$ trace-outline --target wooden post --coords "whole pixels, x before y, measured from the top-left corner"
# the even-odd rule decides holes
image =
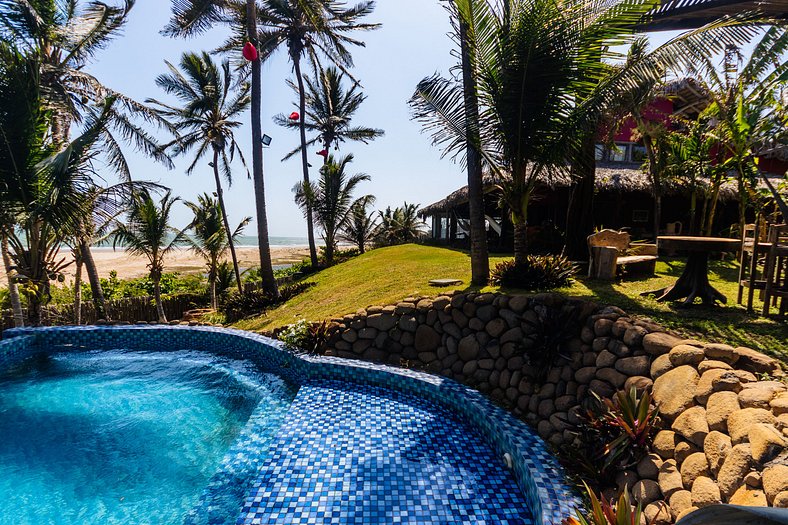
[[[614,247],[597,246],[592,248],[593,267],[591,269],[591,277],[595,279],[611,281],[616,279],[616,264],[618,256],[618,250]]]

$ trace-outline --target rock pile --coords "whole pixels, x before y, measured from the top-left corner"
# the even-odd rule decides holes
[[[658,524],[668,525],[695,509],[717,503],[788,507],[788,391],[779,362],[752,349],[680,339],[650,321],[633,319],[616,307],[598,309],[596,305],[548,294],[532,297],[469,293],[459,293],[432,298],[413,297],[391,306],[373,306],[332,322],[327,355],[408,366],[449,377],[482,391],[532,425],[545,440],[558,447],[576,439],[570,427],[579,421],[580,404],[592,391],[606,398],[623,389],[650,390],[664,423],[654,442],[653,452],[633,469],[619,474],[616,490],[628,490],[644,506],[646,517]],[[536,364],[554,350],[554,365],[545,370]]]

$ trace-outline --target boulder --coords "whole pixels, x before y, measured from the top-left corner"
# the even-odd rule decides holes
[[[646,479],[657,480],[658,478],[660,468],[664,462],[658,454],[652,453],[646,456],[639,461],[636,467],[638,476],[642,479]]]
[[[669,358],[673,366],[677,367],[685,365],[690,365],[695,366],[705,359],[705,354],[703,349],[684,344],[680,344],[669,351]]]
[[[615,485],[619,491],[629,490],[638,482],[638,478],[637,474],[633,471],[629,470],[625,470],[617,473],[615,477]]]
[[[596,378],[600,380],[608,383],[617,389],[621,389],[624,385],[627,378],[625,375],[612,368],[603,368],[598,370],[596,374]]]
[[[677,522],[683,520],[683,519],[699,509],[695,506],[691,506],[680,513],[676,516],[676,520]]]
[[[655,481],[646,479],[648,480],[641,480],[634,484],[631,490],[634,501],[639,503],[644,506],[657,500],[662,496],[659,484]]]
[[[701,375],[709,370],[716,369],[732,370],[732,366],[722,361],[710,360],[705,360],[698,365],[698,370]]]
[[[788,491],[782,491],[776,495],[772,502],[772,505],[777,508],[788,508]]]
[[[674,453],[674,458],[680,466],[681,464],[691,455],[701,451],[699,447],[689,442],[682,439],[677,444]]]
[[[720,490],[717,484],[711,479],[705,476],[700,476],[694,480],[691,490],[692,498],[692,505],[699,508],[722,503],[722,499]]]
[[[721,361],[730,365],[734,364],[738,361],[739,356],[736,352],[735,348],[730,345],[711,343],[704,346],[704,351],[707,359]]]
[[[706,407],[706,415],[709,429],[713,431],[727,432],[728,424],[728,419],[731,413],[738,411],[740,407],[737,394],[729,391],[727,392],[720,392],[712,394],[709,398]]]
[[[583,367],[578,370],[574,375],[575,381],[581,384],[588,384],[596,377],[597,367]]]
[[[697,452],[690,455],[680,464],[680,472],[684,488],[691,489],[696,479],[701,476],[708,477],[710,476],[707,459],[705,453],[701,452]]]
[[[594,332],[597,337],[602,337],[609,336],[613,325],[613,320],[602,318],[595,321],[594,326]]]
[[[745,484],[750,487],[757,488],[762,487],[762,477],[760,472],[751,471],[745,478]]]
[[[772,502],[776,496],[780,493],[788,490],[788,465],[776,465],[765,468],[763,471],[762,480],[763,488],[768,501]]]
[[[779,374],[782,370],[778,361],[752,349],[744,347],[739,347],[734,350],[738,356],[737,366],[756,373]]]
[[[788,413],[788,393],[778,393],[770,402],[770,407],[772,411],[776,416],[780,416]]]
[[[765,507],[769,505],[764,490],[753,488],[743,484],[737,488],[733,494],[728,499],[728,503],[734,505],[754,507]]]
[[[664,460],[673,459],[676,445],[679,441],[674,431],[662,430],[655,435],[652,446],[653,450]]]
[[[786,387],[782,383],[775,381],[760,381],[762,382],[747,383],[739,393],[739,402],[742,408],[757,408],[770,409],[770,403],[777,394],[785,391]]]
[[[617,362],[618,357],[606,349],[599,353],[596,360],[596,366],[599,368],[612,367]]]
[[[728,498],[744,483],[744,479],[750,470],[752,465],[752,458],[751,449],[749,444],[740,444],[733,447],[720,468],[717,478],[718,484],[723,495]]]
[[[640,326],[634,326],[627,329],[624,334],[622,339],[625,345],[631,347],[640,346],[644,338],[648,334],[648,330]]]
[[[728,432],[734,444],[740,443],[747,439],[750,431],[756,424],[763,423],[771,425],[775,424],[775,416],[769,411],[764,409],[752,408],[746,408],[731,413],[728,419]]]
[[[672,517],[670,508],[666,502],[662,501],[656,501],[646,506],[643,510],[647,523],[651,525],[669,525],[672,521]]]
[[[753,459],[757,462],[762,464],[770,461],[786,448],[786,441],[783,437],[782,433],[770,424],[759,423],[753,426],[750,430],[748,436],[752,451]]]
[[[509,309],[513,310],[516,314],[522,314],[526,309],[529,303],[529,298],[526,296],[514,296],[509,299]]]
[[[727,435],[717,431],[711,431],[706,437],[704,444],[704,450],[710,470],[716,476],[732,448],[731,438]]]
[[[681,413],[674,421],[671,429],[695,445],[702,447],[707,434],[709,433],[709,428],[706,416],[706,410],[702,407],[696,406],[688,409]]]
[[[589,390],[594,393],[603,398],[608,398],[612,397],[616,393],[616,389],[607,382],[597,379],[593,379],[589,385]]]
[[[672,348],[676,346],[681,342],[680,338],[670,334],[662,332],[653,332],[644,336],[642,342],[642,346],[647,353],[654,356],[660,356],[669,353]]]
[[[705,405],[712,393],[722,391],[733,391],[738,392],[741,388],[740,380],[733,370],[716,369],[712,369],[703,373],[698,383],[695,393],[695,399],[700,403]]]
[[[655,380],[662,375],[673,368],[668,355],[664,354],[656,358],[652,363],[650,369],[650,374],[651,378]]]
[[[647,377],[643,376],[632,376],[627,379],[625,383],[624,388],[625,392],[629,392],[634,388],[638,394],[638,395],[642,395],[642,393],[647,391],[651,391],[653,385],[653,381]]]
[[[658,377],[654,383],[653,394],[653,399],[660,409],[660,413],[667,418],[674,419],[685,410],[693,405],[695,392],[699,379],[697,371],[691,366],[684,365],[673,369]]]
[[[469,335],[460,340],[458,348],[458,355],[462,361],[467,362],[475,359],[479,356],[480,347],[476,338],[472,335]]]
[[[687,510],[692,508],[692,496],[690,491],[684,490],[677,490],[671,494],[668,499],[672,515],[676,519]]]
[[[650,369],[651,359],[649,356],[637,356],[635,357],[631,357],[619,359],[615,364],[615,369],[620,372],[628,376],[642,376],[648,373]]]
[[[386,332],[390,330],[396,326],[397,322],[397,318],[390,314],[386,314],[383,313],[371,315],[367,317],[367,326],[378,329],[377,330]]]
[[[488,322],[485,327],[485,331],[493,338],[497,338],[503,334],[508,328],[507,322],[501,318],[496,318]]]
[[[676,491],[682,491],[683,487],[682,476],[678,469],[676,461],[672,459],[669,459],[664,462],[660,468],[658,476],[658,481],[660,489],[665,497],[670,498]],[[671,502],[671,508],[673,508],[673,504]]]
[[[416,331],[414,345],[418,352],[429,352],[433,351],[439,347],[441,342],[441,336],[431,327],[427,325],[420,325]]]

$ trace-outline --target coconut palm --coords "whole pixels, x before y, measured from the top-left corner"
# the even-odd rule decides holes
[[[232,184],[232,162],[237,154],[249,177],[245,159],[234,135],[234,130],[241,126],[241,122],[233,119],[250,107],[249,84],[240,84],[236,93],[231,86],[238,85],[231,73],[229,60],[225,60],[219,67],[206,52],[201,54],[184,53],[181,59],[180,70],[168,62],[169,74],[159,76],[156,80],[158,86],[179,99],[181,105],[173,106],[149,98],[147,102],[154,105],[160,115],[171,123],[178,136],[163,148],[171,150],[174,156],[184,155],[196,149],[193,160],[186,170],[186,174],[192,174],[201,159],[208,155],[212,156],[211,166],[213,171],[217,195],[233,265],[238,289],[242,291],[240,271],[225,204],[220,171],[228,185]]]
[[[351,207],[346,220],[340,231],[339,238],[344,241],[352,243],[355,245],[361,254],[365,253],[367,246],[373,242],[377,226],[376,213],[367,211],[369,207],[375,202],[375,196],[369,195],[357,200]]]
[[[306,110],[304,127],[312,137],[306,144],[307,148],[319,143],[327,153],[333,147],[339,150],[339,145],[347,141],[358,141],[367,144],[371,141],[384,135],[383,130],[366,127],[351,126],[351,120],[367,97],[359,90],[358,84],[354,84],[347,90],[343,87],[345,75],[334,66],[326,69],[318,68],[313,77],[305,77],[304,82],[307,90],[306,99]],[[278,114],[274,119],[277,124],[292,129],[300,128],[300,122]],[[287,160],[301,152],[302,147],[298,146],[282,160]],[[290,82],[291,87],[298,95],[299,89],[295,83]],[[324,162],[329,160],[327,154]]]
[[[406,201],[403,206],[395,208],[387,207],[385,211],[378,212],[380,221],[375,233],[375,239],[377,244],[384,246],[389,246],[415,242],[422,238],[426,228],[426,224],[418,218],[418,212],[419,206],[416,204],[408,204]]]
[[[354,64],[348,46],[364,46],[363,42],[352,38],[348,33],[376,29],[380,24],[364,23],[360,21],[374,11],[375,1],[365,0],[349,8],[345,7],[345,3],[335,0],[264,0],[264,9],[259,11],[262,28],[260,41],[265,54],[269,55],[285,44],[292,63],[299,94],[299,123],[301,155],[304,185],[310,181],[305,119],[307,96],[302,68],[302,59],[307,57],[315,64],[319,64],[319,55],[323,55],[345,72]],[[317,266],[317,254],[314,238],[312,212],[306,213],[310,251],[310,258],[313,266]]]
[[[215,25],[222,24],[230,27],[235,36],[222,48],[226,52],[232,49],[237,53],[245,41],[259,48],[258,16],[259,6],[255,0],[181,0],[173,4],[173,16],[163,32],[171,36],[188,37],[205,32]],[[256,215],[261,277],[263,288],[269,296],[278,297],[279,293],[271,259],[265,192],[265,186],[263,162],[261,109],[262,105],[262,61],[264,57],[259,54],[250,61],[252,160],[252,175],[255,193]]]
[[[159,322],[167,322],[162,302],[160,281],[164,270],[164,260],[177,246],[185,244],[187,237],[183,230],[178,230],[170,225],[172,206],[181,199],[172,197],[171,192],[167,192],[157,204],[148,191],[144,190],[133,197],[126,222],[117,225],[112,234],[114,249],[120,244],[129,255],[145,257],[148,261],[149,274],[154,286],[154,297]]]
[[[353,206],[359,200],[354,200],[353,194],[358,185],[362,182],[371,180],[368,174],[362,174],[348,175],[345,170],[354,158],[352,154],[337,160],[333,155],[329,156],[328,161],[321,169],[318,183],[301,182],[295,186],[294,190],[296,203],[303,209],[304,213],[312,213],[315,222],[323,232],[323,238],[325,242],[325,257],[328,265],[333,264],[338,234],[347,220]],[[362,198],[370,199],[370,195]]]
[[[242,234],[243,230],[251,221],[251,217],[245,218],[228,237],[226,223],[222,209],[217,200],[207,194],[198,196],[198,202],[185,202],[195,216],[188,228],[193,232],[191,246],[194,251],[205,259],[208,272],[208,279],[210,287],[211,301],[211,308],[218,309],[218,302],[217,283],[222,259],[232,244],[232,240]]]
[[[17,273],[13,266],[10,254],[10,249],[7,235],[0,231],[0,254],[2,257],[8,284],[8,289],[14,323],[15,328],[24,327],[24,315],[19,288],[17,281]]]
[[[654,5],[651,1],[600,3],[589,0],[574,0],[558,4],[549,0],[473,0],[474,33],[472,54],[479,104],[479,144],[474,145],[499,186],[515,227],[515,261],[522,264],[527,254],[527,221],[530,198],[538,182],[552,183],[571,178],[569,163],[581,149],[583,134],[577,130],[595,129],[613,94],[630,88],[644,79],[655,78],[669,67],[685,67],[699,54],[719,52],[729,42],[751,36],[755,30],[743,29],[730,20],[672,41],[649,54],[648,59],[620,68],[612,68],[608,62],[623,58],[615,49],[633,43],[633,28]],[[411,102],[415,117],[432,133],[433,142],[455,156],[467,150],[469,128],[463,89],[456,81],[435,76],[421,81]]]

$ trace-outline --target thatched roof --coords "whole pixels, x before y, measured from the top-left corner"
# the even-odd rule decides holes
[[[629,193],[640,192],[647,193],[651,192],[652,185],[646,173],[636,164],[629,163],[623,164],[608,164],[598,163],[596,171],[596,192],[625,192]],[[420,216],[425,217],[447,212],[456,207],[468,203],[468,187],[466,186],[454,192],[444,199],[423,208],[418,212]],[[723,202],[738,199],[738,190],[735,183],[729,182],[722,186],[720,193],[720,198]],[[685,187],[679,182],[674,182],[666,188],[666,195],[676,195],[686,191]],[[490,176],[484,176],[484,189],[485,193],[496,191],[495,180]],[[784,179],[783,175],[771,175],[767,175],[775,187]],[[553,185],[554,188],[563,188],[568,187],[568,183],[564,182]],[[766,188],[765,184],[761,179],[758,186]],[[708,185],[710,181],[703,181],[700,183]]]

